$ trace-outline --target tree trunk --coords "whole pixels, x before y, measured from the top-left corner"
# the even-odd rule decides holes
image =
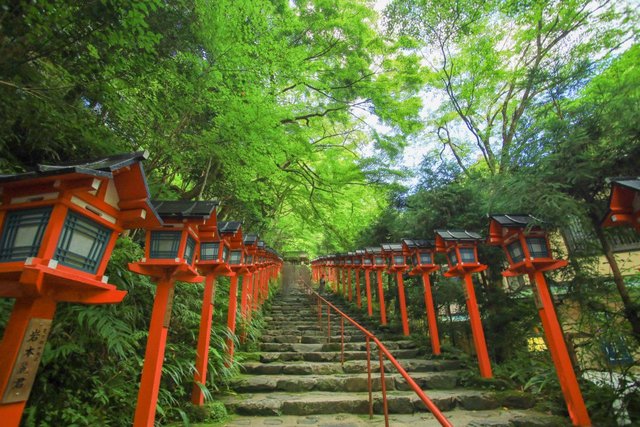
[[[612,270],[614,282],[623,302],[625,316],[630,323],[632,328],[632,332],[635,339],[640,343],[640,315],[638,305],[633,302],[630,296],[611,246],[607,240],[598,218],[590,217],[594,226],[595,232],[602,247],[605,256]]]

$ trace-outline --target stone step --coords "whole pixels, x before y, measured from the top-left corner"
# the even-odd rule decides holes
[[[277,361],[285,361],[283,362],[296,361],[325,362],[335,362],[341,360],[341,352],[323,352],[319,351],[317,352],[264,352],[260,354],[260,361],[264,363],[271,363]],[[420,353],[420,349],[399,349],[391,352],[397,358],[414,358]],[[366,360],[367,356],[366,351],[344,351],[344,360]],[[374,352],[371,356],[373,360],[376,356]]]
[[[446,417],[455,427],[533,427],[558,427],[571,425],[564,419],[533,411],[500,408],[495,410],[477,411],[466,411],[462,409],[455,409],[446,413]],[[222,425],[229,427],[252,427],[275,426],[285,427],[316,426],[357,427],[385,427],[385,420],[383,415],[374,415],[371,419],[366,414],[342,414],[292,415],[282,415],[277,417],[234,416]],[[431,413],[419,413],[410,414],[389,414],[389,425],[395,427],[440,427],[440,423]]]
[[[343,366],[339,362],[296,362],[292,363],[276,362],[267,363],[253,362],[245,362],[242,367],[242,371],[247,374],[262,375],[275,375],[279,374],[300,375],[321,375],[357,373],[366,373],[367,365],[366,360],[352,360],[345,362]],[[461,369],[464,365],[460,362],[455,360],[402,359],[398,362],[408,373],[421,372],[441,372]],[[390,362],[386,361],[384,365],[386,372],[390,373],[395,372],[395,368]],[[374,358],[371,362],[372,369],[378,372],[379,368],[379,362]]]
[[[342,345],[339,337],[330,343],[261,343],[259,346],[261,352],[328,352],[332,351],[337,352],[341,351]],[[383,342],[384,346],[389,350],[408,349],[415,349],[416,347],[412,341],[396,341],[392,342]],[[366,351],[366,342],[344,342],[344,351]],[[377,349],[377,345],[371,342],[370,349]]]
[[[222,396],[218,398],[232,411],[241,415],[260,415],[264,416],[297,415],[332,414],[339,413],[362,414],[368,414],[369,410],[368,392],[333,392],[309,391],[304,393],[275,392],[269,393],[247,393],[236,396]],[[451,390],[432,390],[427,393],[427,397],[442,411],[450,411],[457,408],[472,411],[494,410],[504,406],[497,396],[486,391],[461,389]],[[387,397],[389,413],[403,413],[426,412],[427,408],[415,393],[407,391],[388,391]],[[376,414],[382,413],[382,400],[380,391],[373,394],[373,409]]]
[[[236,379],[230,385],[233,390],[240,393],[275,392],[333,391],[338,392],[368,392],[368,374],[358,374],[308,375],[262,375],[248,376]],[[450,371],[446,372],[434,372],[412,373],[411,376],[418,386],[424,390],[440,389],[444,390],[453,389],[458,385],[459,379],[464,371]],[[400,374],[390,374],[385,376],[385,382],[387,390],[398,390],[407,391],[411,389]],[[371,382],[373,391],[380,391],[380,378],[379,371],[372,371]]]
[[[274,336],[295,335],[303,337],[327,337],[327,332],[326,328],[322,329],[318,328],[312,329],[296,329],[293,327],[290,329],[275,329],[267,327],[268,335],[262,335],[265,336]],[[375,331],[371,331],[377,338],[383,341],[394,341],[405,340],[408,338],[401,335],[386,333],[376,333]],[[359,331],[352,333],[349,331],[345,331],[345,337],[350,336],[364,340],[364,335]],[[337,331],[332,327],[332,337],[340,337],[340,330]]]

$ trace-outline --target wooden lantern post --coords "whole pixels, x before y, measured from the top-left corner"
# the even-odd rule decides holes
[[[205,224],[214,212],[217,202],[167,201],[153,201],[154,207],[164,223],[160,226],[151,223],[146,226],[145,256],[141,261],[129,264],[129,269],[138,274],[150,276],[157,286],[151,317],[144,362],[133,426],[138,427],[152,427],[154,423],[167,337],[169,328],[176,281],[199,283],[204,279],[195,269],[195,263],[199,255],[199,243],[198,226]]]
[[[226,340],[228,360],[226,365],[230,365],[233,361],[234,357],[235,342],[233,338],[236,329],[238,281],[239,277],[243,277],[248,270],[244,264],[246,255],[243,241],[243,237],[241,223],[236,221],[230,221],[228,222],[220,223],[218,228],[221,237],[228,241],[229,245],[229,254],[227,262],[231,271],[225,274],[230,276],[229,300],[227,320],[227,326],[230,332],[230,337]]]
[[[355,283],[356,303],[359,309],[362,307],[361,294],[360,278],[360,274],[362,270],[362,258],[364,254],[364,250],[357,250],[353,252],[352,261],[355,271]]]
[[[347,294],[346,285],[347,287],[347,279],[346,254],[342,253],[344,254],[339,254],[340,276],[341,287],[341,291],[343,298],[346,298]]]
[[[506,255],[509,263],[509,268],[501,274],[507,277],[527,274],[533,286],[534,300],[540,316],[549,349],[554,363],[561,387],[573,425],[580,426],[590,426],[591,422],[580,390],[571,360],[568,353],[561,326],[558,320],[550,292],[543,273],[566,266],[568,261],[553,259],[548,239],[547,232],[540,227],[540,222],[528,214],[495,214],[490,216],[490,231],[488,241],[490,245],[501,246]]]
[[[352,271],[353,267],[352,262],[353,262],[352,257],[356,254],[352,252],[348,252],[348,253],[344,255],[345,269],[347,275],[348,297],[348,301],[351,302],[353,297],[352,284]]]
[[[251,301],[255,277],[258,270],[256,258],[257,258],[257,250],[258,236],[254,234],[247,234],[244,239],[244,245],[246,253],[244,262],[247,272],[243,279],[241,294],[241,318],[244,326],[241,338],[243,344],[246,340],[246,326],[250,323],[252,314],[251,305]]]
[[[376,271],[380,311],[381,325],[387,325],[386,311],[384,295],[384,290],[382,277],[382,273],[386,268],[385,262],[381,247],[367,247],[365,250],[372,260],[372,264],[371,268]]]
[[[370,276],[370,272],[372,269],[373,263],[372,256],[367,254],[367,249],[361,250],[362,264],[362,268],[365,278],[365,289],[367,301],[367,312],[369,317],[373,317],[372,298],[371,285]]]
[[[332,280],[332,284],[333,292],[337,294],[339,290],[339,276],[338,261],[337,254],[332,254],[334,255],[330,255],[330,263]]]
[[[479,311],[471,274],[485,270],[487,266],[478,262],[477,245],[482,238],[479,234],[465,231],[436,230],[436,251],[446,253],[450,270],[444,273],[445,277],[463,277],[465,284],[465,295],[479,368],[481,376],[485,378],[492,378],[492,371]]]
[[[608,211],[602,224],[604,227],[617,226],[630,226],[640,233],[640,178],[633,177],[631,178],[614,178],[610,180],[612,186],[609,200]]]
[[[68,163],[55,166],[38,165],[34,172],[0,177],[0,297],[16,299],[0,345],[0,419],[3,426],[18,426],[33,385],[58,302],[89,304],[106,304],[119,303],[127,293],[106,282],[108,278],[104,273],[118,236],[123,230],[140,226],[146,218],[160,223],[148,199],[148,190],[141,162],[147,157],[147,153],[133,153],[106,157],[74,164]]]
[[[427,319],[432,350],[433,355],[440,355],[441,351],[437,323],[437,313],[433,298],[429,274],[439,269],[439,266],[435,264],[435,241],[431,240],[415,240],[403,239],[403,250],[411,257],[412,268],[409,273],[411,275],[421,275],[424,288],[424,295]]]
[[[402,328],[404,336],[409,336],[409,330],[408,317],[406,305],[406,294],[404,286],[403,274],[408,268],[405,254],[403,250],[402,244],[394,243],[381,244],[382,251],[387,263],[387,270],[389,274],[395,274],[398,288],[398,294],[400,309]]]
[[[200,242],[200,255],[196,262],[196,266],[199,272],[205,276],[205,282],[196,356],[194,378],[194,384],[192,388],[191,400],[194,405],[200,406],[204,404],[204,396],[203,389],[206,383],[212,319],[214,309],[215,287],[217,277],[231,271],[225,261],[229,251],[227,242],[220,237],[217,226],[217,215],[215,210],[206,222],[197,228]]]

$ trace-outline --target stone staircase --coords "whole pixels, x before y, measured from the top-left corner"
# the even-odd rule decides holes
[[[230,385],[234,393],[218,397],[235,416],[224,425],[231,426],[262,426],[266,425],[346,427],[367,425],[384,426],[378,353],[375,344],[371,344],[371,357],[374,418],[369,420],[369,412],[366,345],[363,334],[345,320],[345,349],[343,363],[341,351],[340,318],[333,312],[331,316],[331,338],[327,337],[327,319],[325,310],[320,327],[316,308],[302,290],[294,288],[273,302],[271,312],[266,316],[267,325],[260,344],[260,361],[244,362],[242,375]],[[454,426],[507,426],[514,427],[570,425],[567,420],[532,411],[534,400],[525,395],[502,395],[482,390],[465,389],[460,386],[460,379],[465,370],[461,361],[431,358],[404,337],[394,334],[372,330],[433,402],[441,409]],[[440,425],[389,362],[385,362],[385,378],[391,426],[435,426]]]

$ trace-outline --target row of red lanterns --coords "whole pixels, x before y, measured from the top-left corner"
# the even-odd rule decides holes
[[[460,230],[435,230],[435,240],[421,240],[405,239],[399,244],[383,244],[379,247],[369,247],[344,254],[322,256],[312,261],[312,267],[315,280],[319,280],[321,276],[328,276],[337,292],[341,284],[346,295],[344,275],[348,277],[348,297],[351,301],[351,270],[355,268],[357,305],[361,306],[359,282],[361,270],[365,275],[368,315],[372,316],[370,281],[369,272],[376,271],[377,277],[381,324],[387,324],[381,273],[385,270],[390,274],[396,274],[403,331],[405,335],[409,334],[403,278],[403,272],[422,276],[430,339],[433,353],[440,354],[440,346],[434,306],[429,275],[440,268],[435,262],[435,252],[447,254],[448,271],[444,273],[444,277],[462,277],[465,284],[465,295],[480,373],[485,378],[493,376],[471,274],[486,270],[487,266],[478,261],[478,244],[485,239],[477,233]],[[490,216],[488,244],[502,247],[510,266],[501,274],[507,276],[529,275],[534,297],[569,413],[574,425],[587,426],[591,424],[567,349],[545,278],[543,272],[565,267],[568,261],[553,259],[547,232],[541,226],[541,222],[527,214],[495,214]],[[602,223],[603,226],[631,226],[640,232],[640,178],[617,178],[610,181],[612,185],[608,211]]]
[[[241,222],[217,222],[217,201],[151,201],[142,164],[148,154],[140,152],[113,156],[77,163],[52,166],[40,165],[33,172],[0,177],[0,296],[16,300],[0,346],[0,418],[6,426],[18,426],[32,387],[58,302],[71,302],[87,304],[120,303],[127,293],[110,284],[104,273],[118,236],[127,229],[146,229],[145,258],[128,266],[133,272],[149,276],[157,284],[134,422],[134,426],[153,426],[163,361],[176,281],[195,283],[205,282],[192,401],[200,406],[204,400],[202,389],[205,383],[216,276],[230,276],[230,300],[228,312],[228,328],[235,334],[238,278],[242,278],[241,314],[246,320],[263,303],[268,293],[269,281],[279,274],[282,261],[278,253],[253,234],[243,236]],[[233,339],[227,342],[229,358],[233,358]]]

